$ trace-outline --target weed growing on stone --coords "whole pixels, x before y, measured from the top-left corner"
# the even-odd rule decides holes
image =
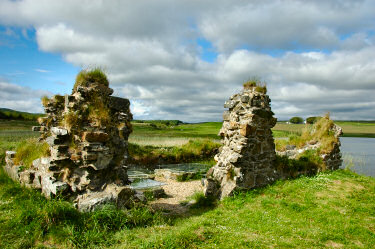
[[[42,104],[45,108],[47,106],[50,100],[48,97],[49,96],[43,96],[41,99]]]
[[[73,90],[76,90],[78,86],[83,86],[87,87],[92,83],[98,83],[108,87],[109,86],[109,82],[106,75],[105,74],[101,68],[97,67],[96,68],[83,70],[77,75]]]
[[[21,165],[27,168],[31,167],[33,161],[41,157],[45,157],[50,155],[49,145],[45,142],[38,142],[37,138],[32,138],[23,141],[17,146],[16,151],[17,153],[14,162],[17,165]]]
[[[253,78],[249,80],[243,84],[244,89],[247,90],[253,89],[257,92],[259,92],[265,94],[267,93],[267,90],[266,83],[261,81],[259,78],[253,77]]]

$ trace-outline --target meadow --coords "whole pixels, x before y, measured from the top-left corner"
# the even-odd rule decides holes
[[[254,248],[268,248],[272,247],[291,248],[335,247],[342,248],[371,248],[375,243],[375,179],[343,170],[319,174],[313,177],[301,177],[297,179],[277,182],[264,188],[237,194],[218,203],[203,197],[199,192],[190,198],[196,199],[196,204],[191,207],[188,214],[178,217],[167,216],[143,206],[139,206],[131,210],[118,210],[110,206],[91,213],[80,213],[67,202],[57,199],[47,200],[37,191],[23,188],[6,177],[1,168],[0,173],[0,248],[7,248]]]
[[[118,210],[112,206],[107,206],[100,210],[90,213],[80,213],[71,204],[60,199],[47,200],[37,191],[25,188],[10,180],[0,166],[0,248],[253,248],[268,248],[273,247],[290,248],[334,247],[345,248],[371,248],[375,243],[375,178],[361,176],[347,170],[322,173],[312,177],[303,176],[293,180],[279,181],[267,187],[237,194],[220,202],[205,198],[200,192],[189,198],[196,201],[185,216],[170,216],[141,205],[131,210]],[[220,145],[217,134],[221,126],[221,122],[212,122],[196,124],[179,124],[159,122],[135,122],[133,124],[133,132],[130,137],[130,155],[138,158],[138,162],[147,162],[164,157],[172,162],[195,161],[212,163],[213,154]],[[15,149],[24,139],[38,137],[39,133],[30,131],[35,121],[0,121],[0,164],[4,165],[4,154],[6,150]],[[375,124],[371,123],[336,122],[351,134],[375,134]],[[273,131],[275,138],[286,137],[291,134],[300,133],[304,125],[288,125],[284,123],[278,123]]]

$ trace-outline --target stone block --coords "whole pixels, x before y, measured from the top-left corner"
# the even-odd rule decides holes
[[[83,151],[82,154],[82,158],[83,160],[92,161],[97,160],[98,156],[98,154],[96,153],[90,153],[86,151]]]
[[[244,103],[248,103],[250,100],[250,96],[246,95],[242,95],[244,96],[241,96],[241,102]]]
[[[104,142],[108,141],[109,137],[108,133],[97,131],[93,132],[84,132],[82,136],[82,140],[84,141],[91,142]]]
[[[225,121],[229,121],[230,119],[230,112],[229,111],[225,111],[223,114],[223,120]]]
[[[6,151],[6,158],[12,159],[15,158],[16,152],[14,151]]]
[[[64,136],[68,135],[68,130],[63,128],[56,127],[52,127],[51,129],[51,133],[56,136]]]
[[[121,112],[123,112],[127,113],[130,105],[130,101],[127,99],[122,98],[118,97],[110,96],[109,99],[109,107],[114,110]]]
[[[247,137],[251,135],[256,131],[256,127],[248,124],[246,122],[245,124],[241,124],[240,127],[240,134],[243,136]]]

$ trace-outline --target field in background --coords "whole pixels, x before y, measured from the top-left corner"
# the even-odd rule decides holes
[[[373,122],[366,122],[346,121],[334,121],[335,123],[336,124],[340,126],[343,130],[343,136],[346,137],[374,137],[375,139],[375,123]],[[274,131],[278,130],[279,131],[284,131],[294,133],[292,132],[300,133],[302,130],[306,125],[304,124],[288,124],[285,122],[278,122],[274,128],[273,129]]]
[[[165,147],[180,146],[187,143],[191,140],[204,139],[209,139],[219,143],[220,138],[218,134],[222,124],[221,122],[212,122],[189,124],[180,124],[176,125],[176,122],[150,121],[137,122],[133,121],[133,131],[129,138],[129,142],[143,146],[163,146]],[[22,139],[39,136],[39,132],[32,132],[31,127],[38,124],[34,121],[10,120],[0,120],[0,162],[2,154],[5,150],[14,149],[16,144]],[[344,136],[363,137],[375,137],[375,123],[360,122],[336,121],[335,123],[343,128]],[[274,138],[285,137],[293,133],[300,133],[305,126],[304,124],[288,124],[279,121],[273,129]]]

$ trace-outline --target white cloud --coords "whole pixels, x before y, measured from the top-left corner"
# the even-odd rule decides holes
[[[1,80],[0,81],[0,106],[3,108],[7,108],[22,111],[37,113],[42,113],[43,109],[41,103],[41,97],[45,95],[50,96],[52,93],[42,90],[36,90],[14,84]]]
[[[373,98],[375,91],[375,46],[374,42],[375,6],[373,1],[237,1],[174,1],[170,0],[156,1],[68,1],[24,0],[24,1],[0,1],[0,23],[25,27],[34,26],[39,47],[43,51],[62,54],[65,60],[77,66],[101,66],[106,70],[116,95],[131,98],[135,116],[156,119],[180,119],[186,121],[220,120],[223,102],[233,93],[241,90],[241,83],[253,76],[259,76],[267,80],[273,108],[278,118],[285,119],[293,115],[319,115],[330,110],[335,118],[374,118]],[[210,42],[218,52],[217,58],[212,64],[201,59],[200,54],[204,48],[196,42],[196,38],[203,38]]]
[[[47,73],[51,72],[51,71],[43,69],[35,69],[35,71],[42,73]]]

